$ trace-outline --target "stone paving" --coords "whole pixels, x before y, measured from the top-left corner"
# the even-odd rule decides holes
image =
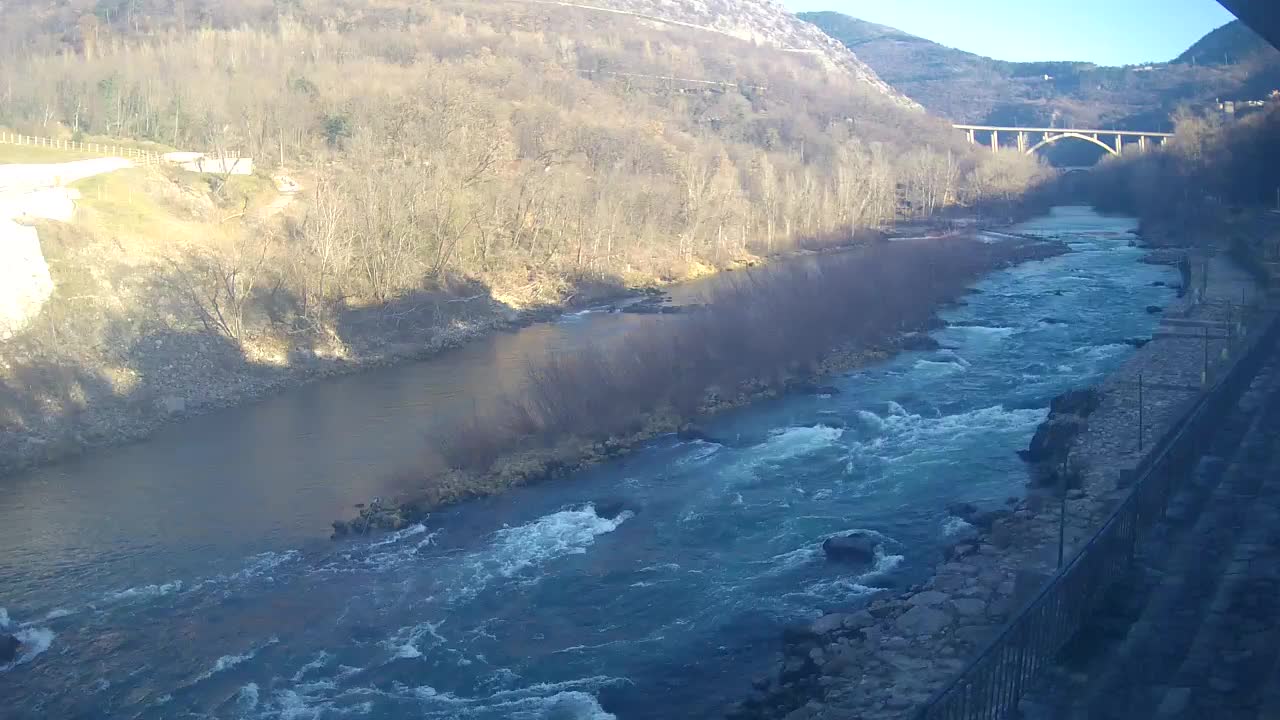
[[[1212,450],[1231,462],[1212,456],[1203,459],[1187,488],[1172,504],[1161,533],[1142,548],[1136,578],[1082,631],[1080,641],[1065,649],[1060,663],[1022,703],[1023,718],[1051,720],[1157,718],[1165,719],[1278,717],[1260,712],[1274,683],[1280,644],[1280,445],[1280,358],[1273,358],[1215,438]]]
[[[1072,457],[1082,470],[1083,486],[1089,498],[1070,510],[1089,513],[1090,522],[1085,524],[1086,533],[1071,533],[1066,540],[1074,548],[1089,538],[1088,530],[1104,520],[1125,492],[1125,472],[1137,465],[1146,450],[1181,417],[1204,384],[1207,355],[1210,382],[1233,352],[1239,352],[1250,331],[1255,330],[1262,297],[1248,273],[1222,254],[1207,259],[1192,259],[1192,290],[1164,311],[1165,321],[1153,340],[1139,350],[1097,388],[1103,399],[1074,443]],[[1194,322],[1211,329],[1209,342],[1196,337],[1161,336],[1171,328],[1176,334],[1196,334]],[[1139,435],[1139,377],[1142,381],[1141,446]],[[1240,302],[1244,298],[1254,304],[1255,310],[1242,312]]]

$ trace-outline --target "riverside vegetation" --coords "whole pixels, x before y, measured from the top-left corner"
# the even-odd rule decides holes
[[[683,439],[720,443],[691,422],[704,415],[787,392],[838,393],[816,382],[821,376],[885,358],[897,349],[937,347],[924,333],[936,326],[935,309],[963,294],[966,286],[988,271],[1017,262],[1048,257],[1066,250],[1060,243],[1039,241],[988,242],[960,237],[944,240],[909,240],[880,243],[808,263],[790,263],[723,279],[696,311],[674,315],[610,342],[530,366],[523,387],[506,395],[443,438],[437,455],[405,478],[407,490],[398,504],[364,508],[358,518],[333,524],[337,535],[403,527],[441,505],[555,477],[628,451],[659,434],[676,432]]]
[[[1102,163],[1087,184],[1090,200],[1101,209],[1133,213],[1143,220],[1145,232],[1206,236],[1231,224],[1232,220],[1276,207],[1280,185],[1280,105],[1273,101],[1264,110],[1232,123],[1216,115],[1201,115],[1184,110],[1175,115],[1175,138],[1159,152],[1113,159]]]
[[[929,117],[825,46],[804,54],[707,30],[587,9],[517,1],[350,4],[237,1],[212,5],[100,3],[92,10],[24,3],[8,9],[1,39],[0,125],[35,136],[131,138],[154,149],[191,149],[252,155],[263,174],[287,170],[307,191],[276,216],[265,177],[229,182],[140,168],[88,182],[78,223],[42,226],[57,292],[32,327],[3,347],[0,467],[14,467],[145,434],[166,418],[241,401],[307,378],[431,352],[536,310],[750,263],[790,250],[846,243],[865,230],[962,206],[1002,213],[1045,174],[1031,157],[974,152],[941,120]],[[740,2],[743,12],[773,6]]]

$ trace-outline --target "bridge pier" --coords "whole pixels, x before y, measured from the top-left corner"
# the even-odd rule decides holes
[[[1027,133],[1020,131],[1017,134],[1017,143],[1019,152],[1026,153],[1028,147],[1027,138]]]
[[[976,144],[975,132],[972,128],[967,131],[967,138],[970,145]]]
[[[1123,154],[1123,136],[1118,134],[1115,137],[1116,149],[1116,153],[1118,156]]]
[[[990,145],[993,153],[999,152],[999,131],[992,129],[991,134]]]
[[[1141,135],[1139,138],[1139,151],[1144,153],[1147,149],[1147,139],[1145,135]]]

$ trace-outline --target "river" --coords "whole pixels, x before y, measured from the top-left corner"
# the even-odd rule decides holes
[[[323,381],[255,404],[193,419],[141,442],[5,479],[0,498],[0,621],[27,643],[17,663],[0,667],[0,717],[274,718],[712,718],[772,662],[781,627],[923,579],[956,523],[943,508],[958,499],[992,507],[1021,492],[1026,474],[1018,458],[1055,394],[1100,379],[1131,354],[1125,338],[1149,336],[1158,322],[1144,307],[1170,301],[1176,271],[1139,263],[1143,251],[1127,246],[1136,221],[1059,207],[1019,230],[1068,240],[1072,253],[990,274],[963,306],[942,313],[951,325],[933,334],[948,350],[909,353],[833,381],[841,395],[771,400],[718,416],[706,426],[728,446],[660,438],[638,452],[569,478],[440,511],[420,526],[373,539],[330,542],[326,524],[392,487],[390,475],[413,464],[432,428],[454,421],[516,376],[524,358],[576,348],[592,338],[661,319],[591,312],[489,338],[427,362]],[[868,567],[840,567],[824,561],[822,539],[856,528],[883,534],[886,550]],[[621,498],[634,510],[602,518],[591,503]]]

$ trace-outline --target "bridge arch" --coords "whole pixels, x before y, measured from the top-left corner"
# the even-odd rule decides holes
[[[1093,136],[1075,132],[1067,131],[1049,137],[1027,149],[1026,154],[1030,155],[1042,148],[1053,144],[1065,138],[1074,138],[1086,141],[1097,145],[1105,150],[1111,155],[1120,156],[1121,152],[1104,142]]]

